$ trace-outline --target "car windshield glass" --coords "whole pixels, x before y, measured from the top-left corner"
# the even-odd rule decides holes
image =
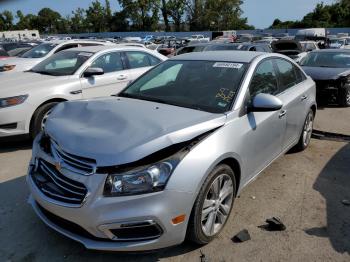
[[[67,75],[71,75],[75,73],[80,66],[94,54],[90,52],[87,52],[67,50],[68,51],[62,51],[46,59],[34,67],[30,71],[32,72],[49,75],[60,76]]]
[[[243,63],[207,61],[184,61],[174,60],[164,62],[138,79],[122,92],[119,96],[151,101],[205,111],[213,113],[222,113],[229,110],[231,105],[240,86],[241,80],[247,68],[247,64]]]
[[[24,53],[21,57],[24,58],[41,58],[47,55],[53,48],[57,46],[57,44],[49,43],[45,43],[39,45]]]
[[[303,66],[316,67],[320,67],[341,68],[350,68],[350,52],[313,52],[315,53],[310,53],[302,60],[300,64]]]
[[[330,42],[332,44],[341,44],[341,45],[345,44],[345,40],[343,39],[331,39]]]

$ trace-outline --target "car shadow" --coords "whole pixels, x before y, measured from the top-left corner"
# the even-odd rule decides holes
[[[183,255],[193,251],[198,253],[198,259],[200,255],[200,246],[185,242],[178,246],[173,247],[150,252],[137,252],[133,253],[117,252],[107,252],[86,250],[84,246],[60,234],[46,226],[36,215],[29,204],[27,203],[29,192],[25,179],[25,174],[16,174],[21,176],[17,178],[0,183],[0,253],[1,261],[102,261],[127,261],[131,262],[150,261],[159,261],[160,259]]]
[[[346,200],[350,201],[350,144],[347,144],[337,152],[334,156],[326,165],[314,183],[313,188],[319,192],[324,197],[326,202],[327,222],[327,226],[318,228],[319,227],[304,229],[306,234],[318,237],[328,237],[334,250],[340,253],[346,253],[350,254],[350,206],[348,206],[342,201]]]
[[[5,153],[12,152],[20,150],[31,149],[32,147],[32,140],[27,137],[29,136],[18,136],[14,137],[10,137],[0,138],[0,153]]]

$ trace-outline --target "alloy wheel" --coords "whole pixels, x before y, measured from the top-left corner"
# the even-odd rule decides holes
[[[221,174],[214,180],[209,188],[202,206],[201,219],[203,233],[207,236],[212,236],[216,234],[221,230],[225,223],[227,219],[231,209],[233,201],[234,191],[232,180],[230,176],[226,174]]]
[[[310,142],[312,134],[313,128],[313,113],[311,112],[310,111],[306,119],[303,130],[303,142],[304,146],[307,146]]]

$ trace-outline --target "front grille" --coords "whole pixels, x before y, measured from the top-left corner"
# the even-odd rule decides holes
[[[57,170],[55,166],[45,160],[39,159],[37,165],[36,169],[31,172],[31,176],[34,182],[41,192],[48,197],[55,200],[66,203],[71,204],[75,204],[80,205],[84,200],[87,193],[86,187],[81,183],[71,179],[63,175]]]
[[[86,175],[90,175],[96,173],[96,162],[95,160],[71,154],[64,151],[53,141],[51,141],[51,152],[53,156],[61,165],[69,170],[73,171],[80,174]]]

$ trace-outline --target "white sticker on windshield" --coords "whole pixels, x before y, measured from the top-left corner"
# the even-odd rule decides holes
[[[213,67],[224,68],[240,69],[243,65],[243,64],[238,63],[234,63],[220,62],[216,62],[213,66]]]
[[[86,52],[81,52],[77,55],[80,56],[85,56],[89,57],[93,55],[92,53]]]

